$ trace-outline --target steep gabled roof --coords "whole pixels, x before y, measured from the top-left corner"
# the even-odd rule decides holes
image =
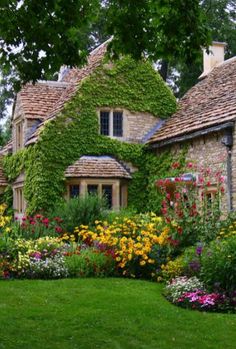
[[[66,102],[70,100],[76,92],[81,81],[92,73],[101,63],[107,50],[107,46],[110,39],[105,42],[91,52],[89,56],[87,65],[80,69],[76,68],[70,69],[68,71],[60,82],[57,83],[61,84],[65,84],[65,88],[60,95],[53,105],[53,108],[49,111],[44,119],[44,121],[31,136],[25,145],[31,144],[36,142],[41,129],[44,127],[44,123],[54,118],[63,108]],[[46,101],[46,95],[45,98]]]
[[[184,97],[179,101],[179,110],[169,119],[165,123],[148,141],[151,144],[158,143],[164,145],[179,137],[214,126],[220,125],[226,122],[234,120],[236,117],[236,56],[222,63],[213,69],[204,80],[201,81],[188,91]]]
[[[42,81],[35,84],[26,84],[21,90],[17,96],[17,98],[20,102],[21,109],[23,113],[26,118],[41,119],[45,119],[49,114],[53,110],[56,103],[60,98],[64,91],[68,88],[70,84],[64,82],[50,81]]]
[[[113,158],[109,156],[83,156],[73,164],[68,167],[65,172],[65,177],[76,178],[76,177],[91,178],[120,178],[131,179],[131,175],[128,171],[123,165]]]

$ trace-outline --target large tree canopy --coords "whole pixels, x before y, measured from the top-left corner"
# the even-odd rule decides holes
[[[203,0],[201,3],[202,8],[206,15],[208,25],[211,31],[211,35],[213,40],[227,43],[225,54],[225,58],[227,59],[236,55],[236,4],[235,0]],[[171,72],[178,70],[179,76],[176,82],[177,96],[180,97],[188,91],[198,80],[198,78],[202,72],[203,65],[202,60],[202,53],[200,50],[199,53],[195,60],[190,64],[183,63],[175,59],[169,60],[169,77],[172,81],[174,76],[171,76]]]
[[[195,56],[200,46],[207,46],[209,39],[205,18],[198,0],[140,0],[136,1],[130,0],[8,0],[1,0],[0,7],[0,65],[6,70],[10,68],[14,70],[22,82],[44,78],[56,71],[64,64],[70,66],[79,66],[85,64],[94,24],[102,13],[105,19],[105,33],[114,36],[111,46],[111,52],[115,55],[127,53],[138,59],[143,55],[147,55],[154,60],[161,58],[168,58],[174,56],[190,62]]]

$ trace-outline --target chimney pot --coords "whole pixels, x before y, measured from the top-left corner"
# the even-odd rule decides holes
[[[224,57],[225,47],[228,45],[224,42],[216,42],[214,41],[209,47],[209,53],[207,53],[207,49],[203,49],[203,72],[199,78],[200,79],[201,79],[207,76],[214,67],[218,65],[224,61]]]

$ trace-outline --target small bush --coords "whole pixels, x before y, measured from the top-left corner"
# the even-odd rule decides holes
[[[210,243],[209,247],[205,248],[202,254],[201,263],[201,278],[210,290],[218,290],[230,293],[235,291],[236,285],[236,237],[234,236],[225,239],[218,239]]]
[[[18,221],[18,220],[13,223],[12,222],[10,235],[12,238],[31,239],[35,240],[39,238],[48,236],[52,237],[56,237],[60,235],[63,231],[61,226],[62,220],[61,218],[57,217],[50,219],[40,214],[37,214],[33,216],[26,216],[22,218],[22,222]]]
[[[201,290],[203,290],[204,287],[202,282],[196,277],[194,277],[188,278],[184,276],[185,277],[179,277],[175,279],[168,283],[165,290],[165,294],[168,299],[173,302],[176,303],[182,295],[188,292],[193,292]]]
[[[48,258],[43,259],[39,258],[35,253],[35,256],[31,256],[29,259],[29,265],[27,269],[23,272],[21,276],[34,279],[55,279],[64,278],[68,276],[68,271],[65,265],[64,258],[60,253],[58,253],[53,256],[51,256]]]
[[[60,204],[56,207],[51,215],[52,217],[59,216],[62,220],[61,225],[64,231],[73,232],[75,227],[82,225],[89,225],[97,219],[103,219],[105,213],[106,207],[106,202],[104,198],[100,198],[95,195],[88,195],[84,197],[72,198],[68,202],[64,202]]]
[[[177,277],[184,275],[184,269],[183,260],[183,256],[179,256],[174,260],[170,260],[166,265],[162,265],[161,267],[162,271],[162,278],[165,280],[170,280]]]
[[[114,267],[115,263],[112,257],[106,255],[95,249],[88,248],[86,249],[82,249],[79,254],[74,254],[65,258],[65,264],[71,277],[93,277],[91,276],[99,277],[103,277],[111,275],[114,273]]]

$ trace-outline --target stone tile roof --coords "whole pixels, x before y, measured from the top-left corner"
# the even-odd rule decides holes
[[[65,172],[65,177],[81,177],[86,178],[84,177],[91,178],[122,178],[131,179],[131,175],[127,169],[123,165],[113,158],[108,156],[83,156],[72,165],[67,168]]]
[[[42,81],[35,84],[26,84],[21,90],[17,96],[17,100],[19,100],[21,105],[22,110],[26,118],[40,119],[44,119],[48,117],[49,113],[51,113],[56,103],[60,98],[63,93],[68,87],[69,84],[64,82],[63,83],[55,81],[56,82],[46,81]]]
[[[179,110],[169,119],[165,123],[148,141],[150,143],[161,143],[165,144],[166,141],[200,130],[234,120],[236,117],[236,56],[220,64],[211,71],[206,78],[201,81],[188,91],[184,97],[179,101]]]
[[[0,157],[4,155],[7,155],[12,153],[13,143],[11,139],[7,144],[0,149]]]
[[[80,69],[77,68],[69,69],[67,73],[66,73],[61,81],[61,83],[67,84],[67,86],[53,105],[53,107],[51,111],[47,113],[46,118],[45,116],[44,121],[32,135],[30,139],[27,141],[26,145],[28,145],[36,142],[38,138],[40,131],[44,127],[44,123],[56,117],[56,116],[63,108],[66,102],[67,102],[71,99],[78,89],[80,84],[82,80],[91,74],[101,63],[107,50],[107,45],[110,40],[108,40],[92,51],[89,56],[87,65]]]

